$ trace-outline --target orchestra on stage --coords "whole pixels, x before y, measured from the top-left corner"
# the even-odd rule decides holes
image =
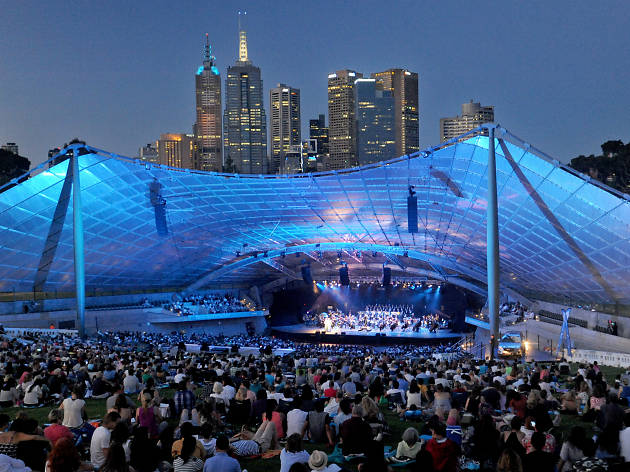
[[[330,308],[322,313],[308,312],[304,317],[304,322],[309,325],[317,326],[323,328],[325,333],[332,334],[344,331],[359,331],[367,334],[376,333],[390,333],[395,334],[417,332],[424,329],[432,333],[436,333],[438,329],[448,329],[449,319],[444,313],[433,313],[422,315],[415,315],[412,305],[376,305],[367,305],[364,309],[354,313],[352,311],[344,312],[336,308]]]

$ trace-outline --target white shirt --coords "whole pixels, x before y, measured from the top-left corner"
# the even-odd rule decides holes
[[[173,380],[175,384],[179,384],[180,382],[186,378],[185,374],[181,373],[177,373],[179,374],[176,374]]]
[[[93,466],[100,467],[104,464],[106,457],[102,450],[105,448],[109,448],[111,431],[103,426],[99,426],[93,433],[90,445],[90,460]]]
[[[330,414],[335,413],[337,413],[339,405],[339,404],[336,399],[337,398],[332,398],[329,403],[325,406],[324,410],[325,412]]]
[[[386,395],[389,396],[390,396],[396,393],[400,393],[401,397],[403,403],[406,403],[406,398],[404,390],[403,390],[399,388],[395,389],[396,388],[392,388],[388,390],[387,389]]]
[[[630,462],[630,427],[626,427],[619,433],[620,447],[620,455],[625,458],[626,462]]]
[[[228,404],[230,400],[235,398],[235,392],[236,392],[234,387],[230,385],[225,385],[223,388],[223,393],[222,391],[223,396],[226,401]]]
[[[280,472],[288,472],[292,465],[297,462],[306,463],[308,462],[310,456],[309,453],[304,450],[299,452],[287,452],[286,448],[281,449],[280,459],[281,465]]]
[[[296,408],[288,412],[287,417],[287,429],[286,436],[289,437],[290,435],[295,433],[302,434],[302,430],[307,419],[308,413]]]
[[[80,426],[83,424],[82,413],[82,409],[85,405],[84,400],[80,399],[73,400],[72,398],[66,398],[62,404],[64,413],[63,420],[63,425],[70,428],[75,428]]]

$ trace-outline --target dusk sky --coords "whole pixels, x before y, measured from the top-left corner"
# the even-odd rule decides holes
[[[600,153],[599,144],[612,138],[630,142],[630,4],[627,0],[585,1],[375,1],[191,2],[135,1],[125,2],[0,0],[1,23],[0,46],[0,143],[14,141],[34,165],[44,161],[48,150],[78,136],[98,148],[135,157],[140,146],[157,139],[161,132],[190,132],[194,119],[194,73],[201,63],[204,37],[208,33],[222,78],[237,56],[237,10],[246,9],[250,60],[262,69],[265,91],[265,107],[269,110],[269,89],[280,82],[301,89],[303,138],[308,137],[308,120],[327,111],[327,74],[347,67],[366,74],[400,66],[420,73],[420,147],[438,144],[440,117],[459,115],[461,103],[471,99],[495,107],[496,121],[527,142],[564,162],[580,154]]]

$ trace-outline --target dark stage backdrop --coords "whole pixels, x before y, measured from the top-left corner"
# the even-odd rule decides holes
[[[363,309],[366,305],[381,304],[400,304],[413,305],[415,314],[421,315],[440,311],[451,318],[454,330],[463,332],[466,309],[477,310],[483,306],[484,300],[478,295],[450,284],[442,285],[438,291],[437,287],[418,286],[413,290],[401,287],[391,287],[387,289],[370,285],[365,285],[358,287],[344,287],[326,288],[319,284],[315,286],[306,286],[278,291],[273,294],[273,302],[270,308],[271,326],[280,326],[301,323],[303,314],[310,310],[320,313],[327,310],[331,306],[342,310],[355,312]]]

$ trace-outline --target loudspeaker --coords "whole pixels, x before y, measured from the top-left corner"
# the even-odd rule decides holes
[[[347,266],[344,266],[339,269],[340,284],[343,286],[348,286],[350,285],[350,281]]]
[[[408,214],[408,233],[418,233],[418,219],[417,200],[417,196],[410,196],[407,198]]]
[[[301,267],[302,278],[305,284],[310,285],[314,284],[313,283],[313,279],[311,273],[311,269],[310,265],[306,265]]]
[[[387,267],[383,267],[383,280],[382,282],[383,286],[387,286],[391,284],[391,268]]]

